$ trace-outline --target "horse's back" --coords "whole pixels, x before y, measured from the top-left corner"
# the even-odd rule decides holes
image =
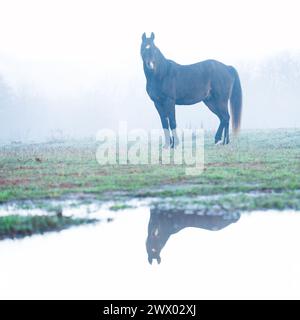
[[[228,66],[221,62],[217,60],[212,59],[208,59],[195,63],[186,65],[182,65],[175,62],[171,60],[169,60],[169,62],[179,69],[184,69],[189,70],[196,69],[194,70],[200,69],[205,70],[203,69],[212,70],[217,69],[221,70],[222,69],[227,70],[228,68]]]
[[[206,69],[209,74],[211,78],[216,77],[219,79],[222,78],[230,78],[232,77],[231,66],[229,66],[217,60],[209,59],[211,60],[205,60],[197,64],[199,69],[200,68]]]
[[[190,105],[201,101],[205,99],[215,91],[218,96],[220,94],[229,98],[229,93],[231,89],[233,81],[233,77],[228,66],[216,60],[205,60],[200,62],[188,65],[181,65],[171,62],[171,69],[172,67],[176,85],[176,104],[181,105]]]
[[[176,76],[182,80],[188,80],[205,82],[208,81],[210,82],[216,80],[220,80],[224,81],[224,78],[229,80],[233,77],[233,73],[231,69],[235,69],[233,67],[225,65],[225,64],[216,60],[209,59],[211,60],[206,60],[196,63],[188,65],[181,65],[171,61],[172,67],[175,71]]]

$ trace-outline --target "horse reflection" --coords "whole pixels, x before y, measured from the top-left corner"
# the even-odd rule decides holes
[[[160,253],[171,235],[176,233],[185,228],[192,227],[215,231],[220,230],[239,220],[241,214],[233,213],[235,214],[223,213],[205,214],[196,211],[188,214],[183,210],[160,210],[156,208],[155,209],[151,209],[148,230],[148,236],[146,242],[146,247],[148,255],[148,260],[151,265],[154,258],[159,264],[161,261]]]

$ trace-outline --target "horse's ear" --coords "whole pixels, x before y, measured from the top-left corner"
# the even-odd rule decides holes
[[[151,37],[150,37],[152,41],[154,40],[155,36],[153,32],[151,32]]]
[[[142,41],[145,41],[146,40],[146,36],[145,31],[142,36]]]

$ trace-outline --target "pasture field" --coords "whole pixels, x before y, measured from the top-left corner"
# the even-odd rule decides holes
[[[112,200],[116,202],[115,209],[124,207],[123,201],[135,197],[153,197],[157,203],[166,202],[170,205],[181,206],[187,206],[192,205],[204,210],[212,207],[230,211],[234,210],[277,209],[300,209],[300,129],[278,129],[262,131],[244,131],[228,145],[213,145],[213,133],[205,133],[205,170],[200,176],[186,176],[185,167],[180,165],[99,165],[96,159],[97,142],[92,140],[70,141],[60,141],[36,144],[17,144],[1,145],[0,150],[0,201],[3,203],[17,200],[62,198],[71,195],[90,197],[99,200]]]

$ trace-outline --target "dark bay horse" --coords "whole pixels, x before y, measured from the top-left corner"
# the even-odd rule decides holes
[[[240,127],[242,108],[242,91],[239,76],[235,68],[226,65],[215,60],[207,60],[197,63],[189,65],[181,65],[171,60],[166,59],[158,48],[154,45],[154,34],[153,31],[148,39],[145,34],[142,35],[141,54],[143,61],[144,72],[147,80],[146,90],[151,99],[154,103],[160,117],[165,136],[165,147],[175,147],[178,143],[178,139],[176,131],[175,105],[191,105],[203,101],[212,112],[216,114],[220,121],[220,124],[215,136],[215,144],[219,143],[222,140],[223,130],[224,134],[223,144],[229,144],[229,128],[230,116],[228,110],[228,102],[230,100],[232,124],[234,132],[238,131]],[[170,136],[170,128],[172,132],[172,139]]]

